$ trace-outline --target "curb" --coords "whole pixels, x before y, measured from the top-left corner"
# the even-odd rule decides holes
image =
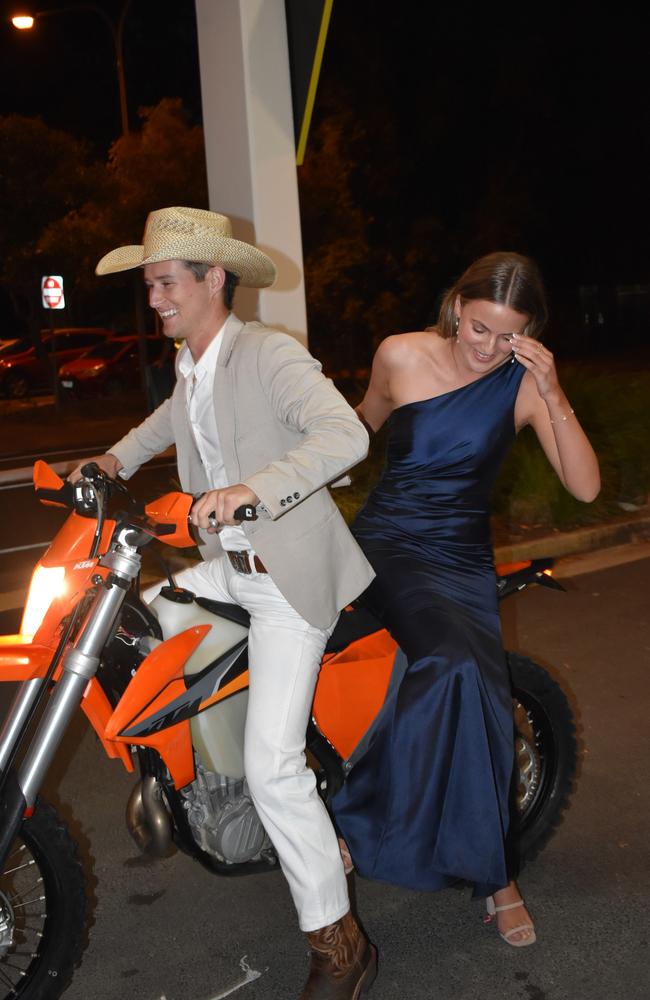
[[[506,563],[546,557],[563,557],[638,541],[650,541],[650,509],[646,509],[636,515],[621,521],[589,527],[581,528],[566,532],[555,532],[545,536],[497,546],[494,551],[495,563]]]

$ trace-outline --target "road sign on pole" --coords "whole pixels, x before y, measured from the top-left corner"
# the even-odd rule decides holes
[[[65,309],[65,303],[63,281],[63,277],[56,275],[42,276],[41,283],[42,305],[44,309]]]

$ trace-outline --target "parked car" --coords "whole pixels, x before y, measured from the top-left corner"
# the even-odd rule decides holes
[[[133,335],[115,337],[104,343],[90,349],[82,355],[60,366],[58,374],[62,392],[69,396],[114,395],[125,390],[138,388],[141,383],[139,364],[138,338]],[[146,341],[147,363],[154,364],[161,361],[168,352],[169,342],[160,336],[147,336]],[[173,367],[173,359],[164,362]]]
[[[104,343],[114,335],[112,330],[100,327],[70,327],[41,331],[40,335],[43,352],[38,352],[31,338],[26,337],[4,343],[9,345],[0,350],[0,395],[13,398],[23,398],[33,393],[46,392],[52,387],[52,360],[56,369],[59,365],[79,356],[97,344]]]

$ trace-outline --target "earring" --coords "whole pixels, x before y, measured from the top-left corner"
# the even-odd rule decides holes
[[[460,322],[460,319],[457,315],[455,318],[455,322],[454,335],[457,336]]]

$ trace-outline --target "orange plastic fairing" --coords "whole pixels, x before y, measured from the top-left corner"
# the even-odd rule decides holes
[[[315,694],[313,713],[318,726],[343,759],[348,759],[378,713],[385,699],[397,646],[388,633],[382,630],[355,642],[330,658],[322,666]]]
[[[172,524],[176,525],[176,531],[172,534],[160,536],[159,540],[171,546],[182,548],[193,546],[196,542],[190,533],[189,515],[191,507],[194,501],[191,495],[180,492],[174,492],[165,495],[151,502],[145,506],[145,511],[148,516],[160,524]]]
[[[49,547],[40,561],[44,566],[61,565],[67,566],[78,561],[88,560],[97,523],[94,518],[87,518],[72,512],[54,537]],[[104,554],[108,549],[115,526],[115,521],[107,519],[104,524],[100,541],[99,554]]]
[[[532,561],[528,560],[526,561],[515,562],[500,564],[496,566],[496,571],[499,576],[505,576],[517,572],[530,566]]]
[[[36,489],[42,489],[59,490],[65,483],[50,466],[45,462],[41,460],[37,460],[33,468],[33,482]],[[55,506],[67,506],[63,503],[58,503],[52,500],[40,500],[44,505]]]
[[[0,682],[25,681],[45,676],[53,655],[53,650],[43,645],[32,643],[30,636],[14,635],[0,636]]]
[[[110,739],[106,735],[106,729],[112,713],[112,707],[97,678],[93,677],[87,685],[82,702],[82,709],[95,730],[109,758],[119,758],[129,773],[133,771],[134,767],[131,755],[125,745]]]
[[[195,775],[189,719],[147,735],[120,735],[123,730],[130,729],[152,717],[186,691],[183,673],[184,665],[210,629],[210,624],[190,628],[160,644],[145,659],[132,679],[106,726],[106,739],[151,747],[157,750],[167,766],[176,787],[180,788],[194,780]]]

